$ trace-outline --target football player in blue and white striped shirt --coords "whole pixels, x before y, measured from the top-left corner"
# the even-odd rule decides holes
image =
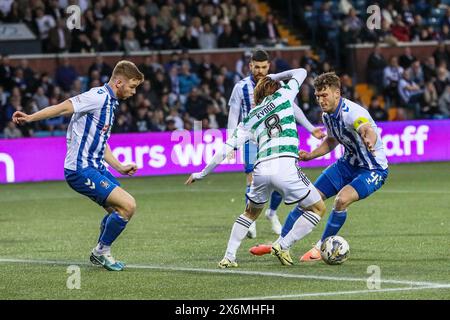
[[[116,179],[105,167],[104,161],[121,174],[132,176],[138,168],[135,164],[122,165],[113,155],[107,141],[110,135],[114,119],[114,112],[118,105],[118,99],[126,99],[136,94],[136,87],[143,82],[144,76],[131,61],[119,61],[114,69],[110,81],[103,86],[93,88],[86,92],[71,98],[57,105],[51,106],[31,115],[18,111],[13,114],[13,121],[18,124],[23,124],[65,115],[72,115],[67,134],[67,152],[64,167],[66,181],[75,191],[88,197],[106,209],[107,213],[101,222],[100,233],[97,246],[92,250],[90,259],[93,264],[102,266],[111,271],[118,271],[123,270],[124,264],[114,259],[111,255],[110,248],[115,239],[120,235],[135,212],[136,206],[135,200],[130,194],[120,187],[120,183]]]
[[[254,89],[259,80],[263,78],[268,74],[270,67],[270,60],[269,55],[265,50],[258,49],[253,52],[249,66],[251,74],[235,84],[229,102],[228,131],[229,137],[237,127],[239,122],[246,118],[250,112],[255,107],[254,96]],[[257,145],[249,141],[244,144],[244,170],[247,176],[246,182],[247,184],[246,194],[249,191],[252,180],[252,174],[254,165],[256,160],[257,150]],[[282,228],[277,215],[276,211],[282,200],[281,194],[274,190],[271,196],[269,207],[265,212],[266,218],[271,222],[273,233],[280,234]],[[319,128],[315,128],[308,120],[301,109],[294,103],[294,109],[296,121],[306,128],[315,138],[320,139],[325,136]],[[248,238],[256,238],[256,222],[254,222],[249,229]]]
[[[320,260],[320,246],[327,237],[337,234],[346,220],[348,207],[354,202],[364,199],[383,186],[388,176],[388,164],[380,134],[375,123],[366,109],[355,103],[342,97],[340,91],[340,79],[335,73],[329,72],[319,76],[314,80],[315,94],[323,113],[323,121],[326,127],[328,135],[321,145],[311,152],[299,151],[300,160],[307,161],[320,157],[330,152],[340,144],[344,147],[345,151],[343,156],[332,165],[325,169],[314,184],[323,200],[336,195],[333,208],[322,236],[315,246],[299,259],[304,262]],[[286,220],[281,234],[282,238],[288,233],[301,213],[292,210]],[[260,255],[270,253],[271,245],[258,245],[250,249],[251,254]]]

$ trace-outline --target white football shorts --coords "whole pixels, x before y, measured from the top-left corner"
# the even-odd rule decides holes
[[[297,159],[292,157],[281,157],[260,162],[255,166],[253,174],[253,181],[249,191],[246,196],[253,203],[259,205],[264,205],[269,199],[273,191],[278,191],[282,196],[286,205],[298,203],[301,207],[305,208],[309,207],[319,201],[321,197],[314,185],[310,181],[297,164]]]

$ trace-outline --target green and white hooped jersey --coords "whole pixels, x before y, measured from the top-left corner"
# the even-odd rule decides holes
[[[297,129],[293,106],[294,100],[299,90],[300,84],[294,77],[288,83],[284,85],[272,95],[266,97],[261,103],[251,110],[247,117],[243,121],[243,127],[258,145],[257,159],[255,165],[262,161],[283,156],[286,156],[298,158],[298,151],[299,142]]]

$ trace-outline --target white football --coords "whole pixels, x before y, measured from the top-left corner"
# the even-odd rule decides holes
[[[350,250],[348,242],[344,238],[340,236],[330,236],[324,240],[322,244],[320,249],[322,260],[326,263],[332,265],[341,264],[347,260],[349,256]]]

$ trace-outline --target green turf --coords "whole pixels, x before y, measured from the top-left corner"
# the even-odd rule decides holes
[[[329,266],[321,262],[284,267],[272,256],[254,257],[247,253],[248,248],[257,243],[276,240],[265,218],[257,221],[258,238],[244,241],[238,253],[239,271],[247,271],[251,274],[234,273],[229,270],[220,271],[215,267],[223,255],[234,219],[243,211],[244,174],[240,173],[230,174],[213,174],[205,180],[188,187],[182,185],[187,176],[179,176],[123,179],[123,187],[137,198],[138,212],[112,249],[115,256],[129,264],[147,266],[143,268],[130,268],[122,272],[111,272],[88,265],[89,252],[95,243],[102,211],[96,204],[74,192],[63,182],[8,185],[0,185],[0,259],[47,260],[58,261],[62,264],[11,262],[0,262],[0,299],[228,299],[252,297],[265,297],[299,299],[450,299],[450,289],[434,289],[368,292],[366,281],[339,281],[335,279],[326,280],[314,278],[320,276],[367,279],[367,266],[375,265],[380,267],[382,279],[412,281],[412,285],[407,284],[381,283],[381,289],[398,288],[416,288],[419,281],[446,284],[450,284],[450,219],[450,163],[391,165],[388,181],[382,189],[367,199],[351,206],[347,222],[340,234],[348,240],[352,251],[349,260],[341,266]],[[295,245],[292,251],[293,258],[303,253],[320,237],[325,224],[323,220],[313,233]],[[66,286],[68,275],[66,267],[70,264],[79,264],[81,272],[81,290],[69,290]],[[320,174],[320,170],[305,169],[312,181]],[[286,218],[289,208],[281,205],[279,212],[282,219]],[[307,278],[287,278],[279,275],[307,275]],[[363,291],[359,293],[342,294],[343,291]],[[333,202],[327,201],[328,212]],[[275,273],[270,275],[257,273]]]

